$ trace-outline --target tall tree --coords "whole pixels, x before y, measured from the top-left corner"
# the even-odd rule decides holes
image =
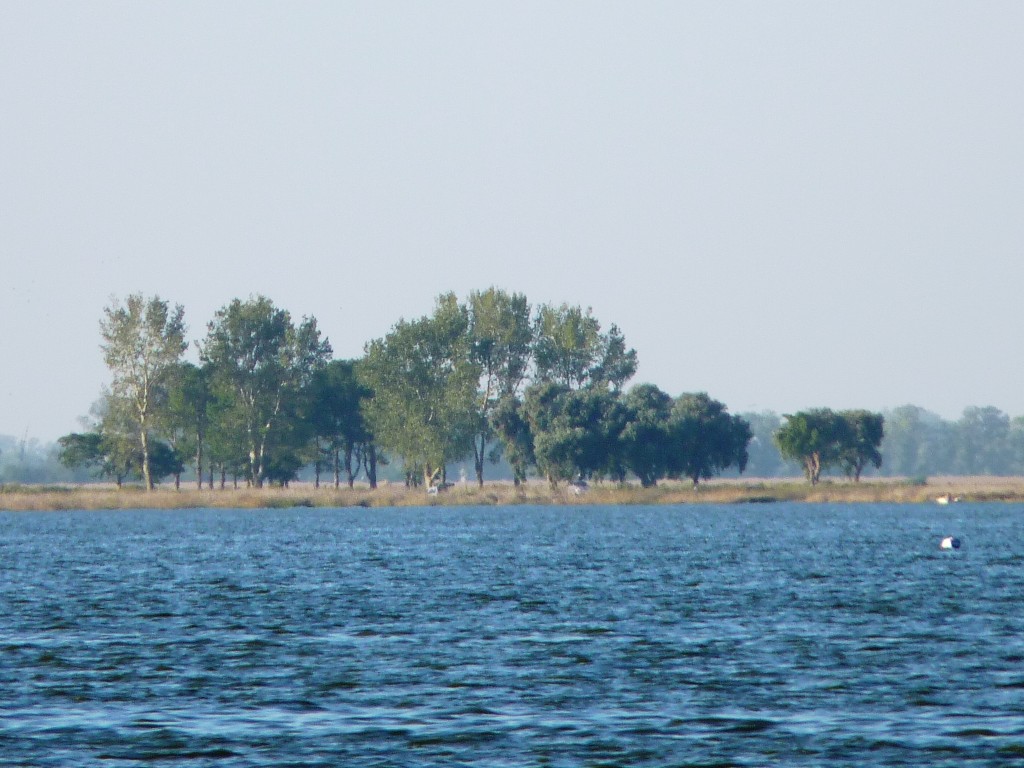
[[[500,400],[491,417],[494,430],[500,441],[499,451],[503,453],[513,471],[514,486],[518,486],[526,482],[529,467],[536,463],[533,434],[525,414],[524,404],[517,397],[507,396]]]
[[[590,311],[564,304],[558,307],[546,304],[540,307],[535,322],[535,341],[534,352],[537,380],[551,381],[572,389],[601,385],[618,391],[635,372],[637,363],[636,350],[627,349],[624,338],[615,324],[608,333],[602,334],[600,324]]]
[[[468,304],[468,329],[471,360],[481,369],[477,404],[477,426],[473,442],[475,470],[478,484],[483,486],[484,464],[488,444],[494,439],[495,433],[492,416],[502,399],[516,398],[526,375],[531,359],[533,334],[530,317],[531,308],[523,294],[510,294],[492,287],[485,291],[470,293]]]
[[[135,422],[141,451],[141,467],[144,484],[148,490],[154,487],[150,463],[151,457],[150,441],[160,397],[168,373],[181,357],[187,347],[185,339],[184,310],[180,304],[172,308],[157,296],[147,299],[140,294],[132,294],[121,304],[115,300],[104,312],[100,325],[103,342],[104,359],[112,374],[111,390],[114,397],[123,400],[127,405]]]
[[[332,469],[335,488],[340,485],[341,470],[344,466],[348,486],[353,487],[355,473],[366,445],[372,438],[364,413],[364,403],[372,395],[371,391],[360,383],[356,370],[356,360],[333,360],[314,377],[311,391],[312,403],[311,414],[317,439]]]
[[[476,406],[477,386],[480,379],[480,366],[473,361],[469,351],[468,312],[451,293],[439,297],[433,315],[412,321],[400,320],[385,337],[368,343],[360,369],[363,382],[375,393],[367,405],[370,426],[379,444],[400,456],[408,474],[417,469],[422,471],[425,484],[429,485],[443,475],[446,463],[464,458],[471,450],[478,423]]]
[[[331,353],[330,343],[321,337],[315,318],[304,318],[298,326],[294,325],[288,311],[277,308],[267,297],[259,296],[244,302],[236,299],[217,312],[214,320],[209,323],[207,337],[201,351],[202,360],[211,367],[215,387],[223,389],[244,432],[250,483],[261,488],[270,466],[268,452],[285,430],[284,418],[290,411],[289,398],[296,398],[303,387],[308,385],[315,371],[326,365]]]
[[[177,364],[169,376],[166,421],[164,429],[173,447],[182,455],[192,454],[198,490],[203,488],[204,451],[206,446],[210,417],[211,398],[208,366],[201,368],[186,361]]]

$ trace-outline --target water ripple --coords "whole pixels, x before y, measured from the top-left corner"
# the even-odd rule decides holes
[[[129,512],[0,514],[0,765],[365,766],[424,765],[551,766],[996,765],[1024,757],[1024,612],[1019,611],[1024,509],[1015,505],[935,507],[777,505],[768,510],[717,507]],[[966,543],[959,553],[939,552],[937,538],[953,529]]]

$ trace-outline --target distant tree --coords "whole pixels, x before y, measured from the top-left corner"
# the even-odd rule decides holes
[[[443,477],[445,466],[466,456],[473,448],[473,437],[479,425],[476,399],[481,367],[469,355],[468,313],[452,293],[439,297],[433,315],[409,322],[401,319],[384,338],[369,342],[360,369],[362,382],[374,392],[367,406],[369,423],[378,443],[401,457],[409,482],[413,482],[412,471],[422,472],[424,483],[428,485]]]
[[[1007,441],[1008,449],[1011,459],[1012,474],[1017,475],[1024,474],[1024,416],[1018,416],[1011,419]]]
[[[96,431],[85,433],[73,433],[63,436],[58,439],[59,450],[58,457],[61,464],[69,468],[84,468],[92,470],[99,474],[105,474],[106,459],[102,435]]]
[[[542,382],[526,389],[523,411],[533,438],[533,448],[537,466],[553,486],[559,482],[608,475],[620,480],[626,471],[621,451],[621,434],[626,424],[625,411],[620,404],[618,394],[598,387],[575,390],[554,382]]]
[[[518,486],[527,481],[528,468],[536,464],[533,434],[525,414],[524,405],[515,396],[505,396],[500,401],[491,416],[492,424],[505,457],[512,469],[514,484]]]
[[[356,360],[333,360],[314,376],[311,389],[312,404],[311,415],[320,450],[326,455],[332,469],[335,488],[340,486],[341,467],[345,468],[348,487],[354,486],[354,476],[367,445],[373,438],[364,414],[365,404],[373,392],[358,380]]]
[[[123,306],[115,300],[105,311],[100,324],[103,344],[104,359],[112,374],[112,396],[126,402],[135,423],[140,445],[142,478],[147,489],[153,489],[154,480],[150,464],[151,454],[150,439],[167,375],[186,349],[184,311],[180,305],[170,310],[168,303],[155,296],[146,300],[140,293],[128,296]]]
[[[729,467],[734,466],[742,473],[749,459],[747,447],[752,435],[749,424],[742,417],[729,415],[725,404],[711,398],[705,393],[689,393],[681,396],[673,404],[669,428],[675,448],[673,475],[688,477],[696,488],[700,481],[713,478]]]
[[[885,435],[880,449],[885,457],[885,472],[891,475],[909,477],[925,477],[932,474],[947,474],[955,471],[954,463],[958,439],[955,426],[935,414],[915,405],[902,405],[885,414]]]
[[[1010,425],[1010,418],[996,407],[966,407],[960,419],[955,425],[956,437],[955,472],[962,475],[1008,475],[1012,473],[1010,458],[1012,454],[1009,447]]]
[[[776,434],[775,439],[781,453],[784,457],[800,462],[809,481],[815,486],[819,481],[822,471],[838,462],[846,428],[846,422],[832,410],[824,408],[784,415],[786,421]]]
[[[549,381],[531,385],[525,392],[522,412],[533,440],[533,454],[538,469],[553,486],[562,480],[573,480],[581,474],[578,445],[590,425],[573,423],[566,413],[566,397],[572,391],[566,385]]]
[[[491,417],[501,401],[517,397],[531,361],[533,334],[530,317],[531,308],[523,294],[510,294],[492,287],[485,291],[470,293],[468,304],[468,319],[469,351],[471,359],[480,371],[477,400],[477,428],[473,439],[474,465],[478,485],[483,486],[484,464],[488,446],[496,435]]]
[[[94,407],[101,418],[94,431],[68,434],[58,439],[58,459],[64,467],[86,469],[98,476],[112,479],[119,488],[130,478],[142,476],[143,455],[141,446],[130,424],[131,419],[125,408],[125,403],[107,395]],[[150,442],[148,460],[152,481],[157,482],[165,477],[182,471],[180,458],[167,443],[155,440]]]
[[[782,425],[782,419],[777,413],[770,411],[763,412],[746,412],[739,415],[750,425],[752,436],[748,446],[748,459],[746,473],[754,477],[777,477],[791,474],[795,467],[783,458],[774,440],[774,435]]]
[[[182,455],[190,455],[193,460],[198,490],[203,488],[204,451],[208,437],[212,396],[210,389],[210,367],[201,368],[189,362],[179,362],[168,375],[167,407],[162,431],[166,434],[172,447]]]
[[[874,413],[864,410],[847,410],[838,415],[845,421],[845,428],[842,432],[842,443],[839,449],[839,461],[847,475],[853,478],[855,482],[859,482],[863,470],[870,464],[879,469],[882,464],[882,455],[880,449],[884,434],[884,416],[879,413]]]
[[[174,476],[177,480],[185,469],[182,457],[172,446],[165,442],[159,441],[151,444],[151,454],[149,458],[150,468],[154,481],[158,482],[169,476]]]
[[[673,444],[670,438],[670,424],[673,402],[672,397],[652,384],[640,384],[632,388],[623,398],[623,404],[627,414],[622,436],[622,447],[625,464],[640,481],[643,487],[652,487],[668,474],[673,464]]]
[[[209,324],[207,337],[201,351],[202,360],[210,367],[215,389],[220,389],[221,403],[231,408],[233,416],[242,427],[248,459],[248,477],[253,486],[262,487],[270,466],[268,452],[275,443],[281,445],[281,433],[286,430],[285,415],[292,412],[288,400],[296,398],[318,369],[325,365],[331,354],[330,342],[321,339],[315,318],[305,318],[297,327],[293,324],[289,312],[278,308],[266,297],[259,296],[244,302],[236,299],[216,313],[215,319]]]
[[[635,373],[637,362],[636,350],[626,348],[625,341],[617,326],[613,325],[607,334],[602,334],[600,324],[590,311],[564,304],[558,307],[547,305],[541,306],[536,317],[534,354],[537,380],[541,382],[550,381],[574,390],[599,384],[617,391]]]

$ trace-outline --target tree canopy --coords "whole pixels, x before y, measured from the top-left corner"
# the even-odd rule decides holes
[[[140,294],[129,295],[123,305],[116,301],[104,310],[104,317],[100,323],[104,360],[112,374],[111,396],[123,401],[135,423],[135,430],[138,436],[143,481],[147,489],[152,489],[154,482],[151,471],[150,435],[155,415],[160,407],[157,400],[166,395],[167,376],[187,348],[185,339],[184,310],[181,304],[172,309],[157,296],[147,299]]]
[[[492,287],[459,300],[452,292],[438,296],[432,313],[413,320],[399,319],[386,334],[365,344],[362,358],[336,361],[313,316],[294,323],[291,314],[263,296],[233,300],[217,311],[198,347],[198,364],[184,360],[184,310],[136,293],[105,308],[100,332],[112,382],[100,403],[91,432],[69,435],[61,442],[61,459],[120,481],[137,476],[149,487],[170,472],[178,483],[186,461],[192,464],[198,486],[213,486],[215,473],[258,487],[267,482],[286,484],[308,465],[318,485],[322,472],[331,471],[338,486],[343,473],[350,487],[361,469],[374,487],[378,468],[394,457],[410,483],[442,484],[448,465],[471,458],[477,482],[483,484],[486,461],[507,460],[515,483],[524,483],[533,472],[553,483],[594,479],[621,482],[631,475],[645,486],[684,476],[696,484],[723,473],[742,472],[751,464],[760,475],[784,472],[796,461],[813,484],[829,469],[842,470],[857,482],[864,472],[881,469],[885,416],[864,410],[812,409],[780,418],[772,414],[730,415],[726,406],[703,392],[673,397],[649,382],[627,387],[637,368],[637,355],[615,323],[605,329],[590,309],[567,304],[542,304],[534,309],[524,295]],[[892,413],[893,466],[911,466],[920,459],[920,434],[930,434],[929,450],[938,455],[944,444],[948,466],[1003,471],[1011,454],[1024,463],[1024,420],[1011,421],[997,409],[968,409],[956,427],[957,441],[947,440],[951,428],[907,406]]]

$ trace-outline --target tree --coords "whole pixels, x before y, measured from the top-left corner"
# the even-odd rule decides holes
[[[964,475],[1005,475],[1012,474],[1010,461],[1011,451],[1009,447],[1010,427],[1010,418],[998,408],[988,407],[966,407],[956,425],[956,435],[955,472]]]
[[[527,388],[524,400],[523,411],[533,438],[533,450],[537,466],[553,486],[564,480],[588,479],[596,474],[608,474],[621,479],[625,470],[620,452],[621,435],[626,419],[617,393],[597,387],[575,390],[554,382],[542,382]]]
[[[752,437],[749,423],[740,417],[730,415],[725,405],[703,393],[682,394],[673,405],[669,430],[675,450],[671,472],[673,476],[684,476],[690,478],[695,488],[700,481],[714,477],[733,464],[743,473],[748,459],[747,447]]]
[[[129,403],[106,393],[91,409],[94,419],[90,432],[67,434],[58,440],[58,461],[67,468],[85,468],[100,477],[110,477],[119,489],[129,477],[142,477],[143,450],[135,432],[135,425]],[[168,475],[182,472],[180,458],[166,442],[154,440],[149,443],[147,456],[152,480],[157,482]]]
[[[526,482],[528,469],[536,463],[534,448],[534,437],[525,414],[524,405],[515,396],[505,396],[500,400],[491,417],[492,424],[496,434],[501,442],[500,448],[513,471],[514,485],[518,486]]]
[[[885,457],[886,472],[892,475],[921,478],[931,474],[945,474],[955,471],[954,463],[958,439],[955,426],[944,420],[939,416],[915,405],[902,405],[885,415],[885,433],[881,449]]]
[[[637,362],[636,350],[626,348],[624,337],[616,326],[612,325],[608,334],[602,334],[600,324],[589,308],[585,312],[580,308],[564,304],[559,307],[544,305],[540,307],[535,323],[535,340],[534,353],[537,380],[551,381],[572,389],[601,385],[617,391],[635,373]]]
[[[531,308],[523,294],[510,294],[492,287],[486,291],[470,293],[468,305],[469,350],[472,362],[481,369],[477,401],[477,426],[473,441],[475,470],[478,484],[483,485],[484,462],[487,446],[495,437],[495,427],[490,418],[500,402],[517,396],[526,375],[531,359],[533,335],[530,318]]]
[[[839,414],[844,421],[843,440],[839,453],[839,461],[848,475],[858,482],[864,469],[870,464],[879,469],[883,463],[880,448],[884,435],[884,418],[882,414],[861,410],[847,410]]]
[[[113,379],[111,387],[113,396],[126,401],[135,422],[141,450],[141,468],[144,484],[148,490],[154,487],[150,463],[150,434],[158,409],[158,403],[167,375],[186,349],[183,306],[177,305],[172,311],[167,303],[155,296],[147,300],[140,293],[128,296],[123,306],[116,300],[103,311],[105,315],[100,324],[105,362],[111,371]]]
[[[664,478],[672,465],[672,445],[670,438],[669,425],[673,403],[671,396],[651,384],[641,384],[632,388],[622,400],[626,413],[626,423],[622,433],[622,450],[626,466],[637,476],[643,487],[654,487],[659,479]]]
[[[378,442],[401,457],[410,481],[412,470],[422,471],[424,482],[429,485],[443,475],[446,463],[461,459],[471,451],[479,422],[476,401],[480,367],[469,354],[468,312],[451,293],[439,297],[433,315],[412,321],[400,320],[384,338],[369,342],[360,368],[363,381],[374,393],[366,408],[370,426]]]
[[[201,368],[189,362],[181,362],[176,365],[168,377],[168,389],[165,431],[172,446],[181,454],[190,454],[193,458],[198,490],[202,490],[204,453],[208,436],[212,395],[210,391],[210,367]]]
[[[277,308],[267,297],[259,296],[244,302],[236,299],[216,313],[215,319],[209,323],[207,337],[201,351],[202,360],[211,367],[214,386],[222,390],[221,402],[229,406],[242,428],[248,460],[248,477],[253,486],[262,487],[270,465],[268,453],[285,427],[284,418],[290,407],[289,399],[297,397],[302,388],[308,385],[315,371],[324,366],[332,353],[329,342],[321,339],[315,318],[304,318],[298,326],[293,325],[289,312]]]
[[[782,419],[774,411],[758,412],[746,412],[740,415],[750,425],[752,437],[748,447],[748,461],[745,471],[755,477],[769,477],[784,476],[791,473],[793,468],[792,464],[786,462],[780,453],[773,436],[782,425]]]
[[[105,474],[106,466],[106,459],[102,435],[98,432],[89,432],[85,433],[73,433],[63,436],[58,439],[59,450],[58,459],[63,466],[70,468],[84,468],[93,470],[99,474]]]
[[[775,435],[776,444],[784,457],[797,461],[803,466],[806,477],[814,486],[818,483],[822,471],[838,462],[845,439],[846,422],[837,414],[828,408],[822,408],[784,415],[786,422]]]

